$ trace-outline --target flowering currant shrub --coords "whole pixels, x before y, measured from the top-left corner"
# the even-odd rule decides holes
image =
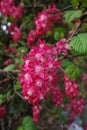
[[[52,124],[57,126],[63,123],[69,130],[68,125],[76,124],[76,126],[86,128],[87,124],[87,120],[85,111],[87,103],[87,66],[87,9],[87,2],[78,0],[58,0],[48,0],[44,1],[40,0],[22,0],[18,1],[14,0],[0,0],[0,76],[0,125],[0,129],[3,130],[5,129],[10,130],[27,130],[28,125],[33,130],[37,130],[36,126],[33,121],[37,123],[38,130],[41,128],[48,130]],[[51,123],[57,121],[58,124]],[[48,125],[47,129],[44,127]],[[47,125],[45,121],[45,120],[47,121]],[[14,124],[11,123],[14,122]]]

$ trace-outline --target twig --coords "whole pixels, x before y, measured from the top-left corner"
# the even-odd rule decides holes
[[[0,120],[1,124],[1,130],[5,130],[4,125],[3,119]]]
[[[72,5],[70,5],[64,8],[60,10],[63,11],[64,11],[72,7]]]
[[[14,92],[23,100],[24,100],[24,97],[19,93],[15,90]]]
[[[21,72],[18,70],[4,70],[0,69],[0,73],[13,73],[16,74]]]
[[[69,36],[68,34],[67,43],[69,43],[71,41],[72,37],[76,34],[78,30],[81,25],[81,21],[79,20],[77,21],[76,21],[75,25],[71,31],[69,32],[71,32]]]
[[[58,58],[58,60],[69,59],[67,58],[71,59],[84,56],[87,56],[87,54],[79,54],[75,55],[68,55]]]
[[[0,84],[1,84],[6,82],[10,80],[10,78],[6,78],[2,80],[1,79]]]

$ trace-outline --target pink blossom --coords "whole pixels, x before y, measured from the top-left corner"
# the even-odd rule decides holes
[[[45,42],[45,41],[38,40],[38,44],[36,46],[32,47],[30,52],[29,53],[27,57],[24,57],[24,63],[21,70],[22,75],[19,76],[20,84],[22,87],[22,93],[25,99],[26,100],[33,105],[38,105],[42,100],[46,100],[49,95],[53,92],[53,96],[55,93],[55,90],[57,89],[54,89],[56,86],[58,82],[58,78],[57,69],[58,71],[60,64],[61,66],[61,62],[57,61],[57,56],[52,53],[53,46],[48,46]],[[54,98],[52,97],[53,102],[58,105],[61,104],[62,100],[62,97],[58,88],[56,94]],[[59,102],[57,102],[57,100],[59,97],[60,96]],[[58,97],[57,94],[60,94]],[[54,91],[52,91],[53,89]]]
[[[59,54],[62,53],[65,55],[67,54],[67,49],[66,48],[67,44],[65,40],[59,40],[56,44],[57,53]]]
[[[0,11],[7,16],[11,16],[15,19],[17,19],[21,17],[22,15],[22,7],[21,6],[17,6],[14,4],[14,0],[4,0],[0,2]]]
[[[35,30],[31,30],[28,35],[27,38],[27,42],[30,47],[33,45],[34,45],[35,40],[36,38],[36,34]]]
[[[63,101],[63,97],[61,92],[59,88],[57,87],[58,88],[54,88],[52,91],[52,101],[58,106],[62,105]]]
[[[10,34],[12,34],[12,38],[14,42],[18,42],[22,37],[22,33],[20,29],[21,28],[15,27],[13,32]]]
[[[84,106],[84,98],[80,98],[72,100],[69,107],[70,107],[71,113],[72,118],[73,117],[77,115],[80,115],[82,113]]]
[[[65,90],[67,95],[72,98],[76,97],[80,92],[79,86],[80,85],[76,83],[76,80],[72,79],[73,80],[69,80],[67,76],[65,75],[64,79],[65,83]]]

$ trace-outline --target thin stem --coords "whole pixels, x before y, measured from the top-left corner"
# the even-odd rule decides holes
[[[17,94],[23,101],[24,99],[24,97],[19,93],[15,90],[14,89],[15,94]]]
[[[0,73],[12,73],[16,74],[20,72],[19,70],[4,70],[0,69]]]

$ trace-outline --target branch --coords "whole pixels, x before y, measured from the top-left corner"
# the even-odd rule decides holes
[[[71,31],[70,31],[67,39],[67,43],[69,43],[74,35],[76,34],[78,30],[81,25],[82,24],[80,20],[77,20],[74,26]]]
[[[23,101],[24,99],[24,97],[19,93],[15,90],[14,89],[15,94],[17,94]]]
[[[86,54],[81,54],[73,55],[69,55],[58,58],[58,60],[69,59],[67,58],[71,59],[84,56],[87,56],[87,52]]]
[[[10,80],[10,78],[6,78],[2,80],[1,79],[0,84],[1,84],[6,82]]]

